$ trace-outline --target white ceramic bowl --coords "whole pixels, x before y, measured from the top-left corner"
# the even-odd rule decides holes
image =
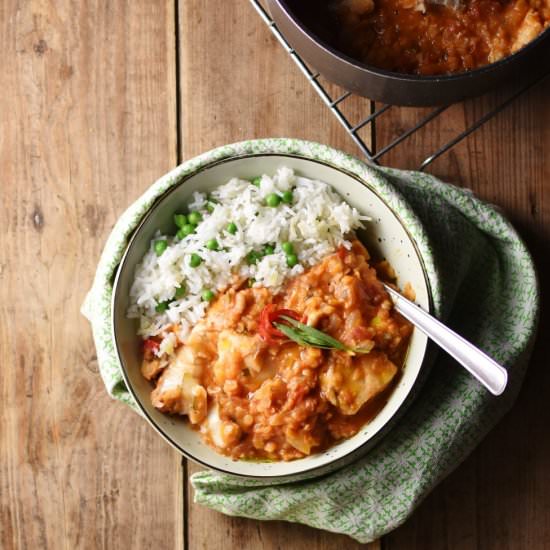
[[[423,366],[427,343],[426,337],[415,328],[412,336],[402,375],[387,403],[376,417],[353,437],[340,443],[325,451],[305,458],[287,462],[236,461],[219,454],[202,442],[198,433],[192,430],[184,419],[164,414],[156,410],[150,403],[151,384],[140,374],[141,354],[140,340],[136,335],[137,322],[126,317],[130,287],[136,266],[145,253],[156,230],[169,231],[172,227],[172,215],[187,203],[194,191],[208,191],[236,176],[248,179],[264,173],[272,175],[280,165],[289,166],[300,175],[330,183],[345,200],[372,219],[364,233],[359,235],[371,253],[386,258],[397,272],[399,286],[409,282],[415,290],[418,303],[426,309],[431,310],[431,295],[425,268],[417,246],[407,229],[407,225],[418,221],[399,195],[383,198],[374,185],[328,162],[296,155],[267,153],[272,148],[265,146],[266,153],[259,152],[242,156],[235,152],[236,157],[230,152],[218,160],[198,162],[196,170],[191,169],[151,207],[132,237],[117,273],[113,295],[113,325],[114,337],[126,384],[147,420],[166,440],[187,457],[205,466],[230,474],[255,478],[276,478],[281,481],[318,476],[345,465],[370,449],[389,428],[408,403]]]

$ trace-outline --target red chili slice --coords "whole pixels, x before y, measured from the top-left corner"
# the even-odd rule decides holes
[[[274,304],[267,304],[263,309],[260,314],[259,321],[259,333],[263,340],[270,344],[275,343],[274,339],[285,336],[272,325],[272,317],[276,309]]]
[[[287,309],[276,309],[275,305],[271,303],[265,306],[261,312],[259,318],[259,333],[263,340],[270,344],[275,344],[280,339],[285,339],[286,337],[282,332],[272,325],[282,316],[290,317],[299,321],[305,322],[301,316],[295,311]],[[280,321],[284,323],[284,319]]]

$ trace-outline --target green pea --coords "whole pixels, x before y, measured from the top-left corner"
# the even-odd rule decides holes
[[[215,296],[214,292],[212,290],[206,289],[207,290],[203,290],[202,295],[201,294],[203,300],[209,302],[213,300]]]
[[[285,254],[289,255],[294,253],[294,248],[291,242],[283,242],[281,245],[281,247]]]
[[[261,176],[260,176],[253,178],[251,181],[252,185],[254,185],[258,187],[260,187],[261,179],[262,179]]]
[[[271,193],[267,195],[265,199],[267,206],[272,207],[278,207],[281,201],[281,197],[275,193]]]
[[[252,251],[247,254],[246,259],[248,265],[256,264],[261,256],[255,251]]]
[[[156,309],[155,307],[156,312],[161,313],[165,312],[168,309],[169,301],[165,301],[157,304]]]
[[[227,232],[233,235],[236,234],[238,228],[237,227],[235,223],[231,222],[226,227]]]
[[[265,256],[270,255],[274,253],[274,248],[272,245],[268,244],[264,246],[262,253]]]
[[[182,298],[186,293],[186,287],[184,283],[183,283],[176,289],[175,294],[175,298],[178,299]]]
[[[168,245],[167,241],[164,239],[160,239],[162,240],[156,240],[154,244],[154,250],[157,256],[161,256],[164,252],[167,249]]]
[[[282,195],[282,201],[287,204],[292,204],[293,200],[293,193],[290,191],[285,191]]]
[[[187,236],[194,233],[196,229],[196,225],[188,223],[183,226],[177,233],[177,237],[181,240]]]
[[[188,214],[188,220],[190,224],[198,225],[198,223],[202,221],[202,215],[199,213],[201,212],[193,211]]]
[[[173,217],[174,222],[177,227],[181,229],[183,226],[187,224],[187,218],[185,215],[181,214],[175,214]]]
[[[199,254],[193,253],[190,258],[189,263],[190,266],[194,268],[198,267],[202,262],[202,258],[198,255]]]
[[[298,264],[298,258],[296,254],[288,254],[286,259],[288,267],[293,267]]]
[[[211,239],[206,242],[206,248],[209,250],[215,251],[219,249],[219,245],[216,239]]]
[[[212,202],[208,202],[206,206],[206,210],[210,213],[214,212],[215,206]]]

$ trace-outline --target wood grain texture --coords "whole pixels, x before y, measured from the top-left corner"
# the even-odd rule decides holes
[[[179,10],[181,76],[180,80],[182,113],[181,126],[182,155],[186,158],[217,146],[246,139],[266,137],[291,137],[321,141],[350,151],[354,150],[354,144],[341,130],[330,113],[256,13],[248,0],[210,0],[208,13],[200,0],[188,0],[181,3]],[[353,120],[358,120],[369,106],[367,101],[356,98],[346,102],[346,114]]]
[[[533,253],[539,272],[543,301],[539,335],[524,386],[513,409],[470,457],[430,495],[408,522],[384,539],[384,550],[434,549],[535,550],[550,548],[550,482],[547,396],[550,392],[550,373],[547,367],[550,345],[547,335],[550,328],[548,296],[550,276],[548,253],[550,246],[550,122],[550,82],[546,81],[434,164],[430,171],[448,181],[470,188],[480,197],[499,206],[515,225]],[[434,124],[383,160],[393,166],[416,167],[418,159],[464,128],[506,95],[506,90],[452,108]],[[377,129],[377,142],[388,142],[391,133],[411,124],[414,114],[406,109],[396,109]]]
[[[192,494],[186,492],[181,460],[141,419],[106,396],[99,375],[89,327],[78,311],[108,232],[125,207],[155,179],[183,159],[227,142],[256,137],[289,136],[321,141],[356,154],[356,148],[248,4],[248,0],[209,0],[207,17],[203,0],[111,2],[27,1],[0,1],[0,167],[3,180],[0,186],[0,384],[0,543],[1,548],[183,548],[184,540],[183,498],[188,500],[186,541],[189,549],[351,549],[360,547],[348,538],[282,522],[261,522],[227,517],[192,504]],[[473,189],[480,196],[502,207],[522,233],[536,257],[545,301],[534,358],[517,405],[465,463],[428,497],[409,522],[383,540],[384,549],[550,549],[550,485],[546,395],[550,390],[547,293],[550,270],[547,254],[550,244],[550,83],[544,84],[432,166],[436,175]],[[460,105],[383,160],[386,164],[412,168],[444,138],[452,137],[499,98],[494,96]],[[381,116],[376,136],[379,147],[420,115],[418,111],[394,110]],[[359,121],[369,109],[368,101],[353,99],[343,106],[352,121]],[[176,104],[178,90],[182,116],[177,133]],[[176,81],[176,52],[180,59],[180,81]],[[180,48],[176,51],[176,22]]]
[[[187,158],[220,145],[244,139],[287,136],[321,141],[352,151],[354,145],[341,130],[321,101],[246,0],[210,0],[208,14],[204,13],[204,3],[200,0],[189,0],[180,4],[179,22],[181,46],[180,50],[181,70],[180,82],[182,111],[181,128],[182,158]],[[188,513],[188,541],[190,550],[228,548],[243,550],[287,548],[294,550],[314,548],[323,550],[361,547],[348,538],[282,522],[260,522],[224,516],[193,504],[190,493]],[[347,114],[354,120],[370,107],[364,100],[352,100],[347,107]],[[189,463],[189,473],[197,472],[197,467]],[[375,549],[380,546],[376,543],[369,547]]]
[[[89,326],[78,311],[90,284],[103,243],[113,224],[132,199],[176,162],[174,11],[171,2],[142,0],[131,2],[67,2],[48,0],[21,2],[7,0],[0,3],[0,57],[2,92],[0,99],[0,171],[2,175],[0,213],[3,229],[0,233],[0,542],[2,549],[171,548],[182,546],[180,459],[135,413],[108,398],[99,376]]]

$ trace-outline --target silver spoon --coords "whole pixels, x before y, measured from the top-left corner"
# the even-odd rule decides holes
[[[507,384],[508,375],[506,370],[486,354],[415,304],[404,297],[388,285],[384,284],[385,289],[390,295],[394,302],[395,309],[462,365],[494,395],[501,395]]]

